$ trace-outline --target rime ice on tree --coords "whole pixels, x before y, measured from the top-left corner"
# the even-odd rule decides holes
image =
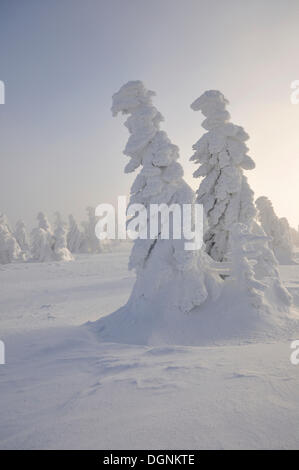
[[[285,219],[279,219],[275,213],[271,202],[267,197],[263,196],[256,199],[256,204],[258,211],[258,218],[264,231],[270,238],[270,245],[273,250],[276,257],[280,264],[294,264],[294,258],[292,241],[289,224]]]
[[[256,212],[253,199],[253,193],[242,170],[252,170],[255,166],[253,160],[247,154],[248,149],[244,143],[249,137],[242,127],[229,122],[231,117],[226,109],[228,102],[220,91],[212,90],[206,92],[191,104],[191,108],[195,111],[201,110],[202,114],[206,117],[202,125],[207,131],[193,147],[195,153],[190,159],[200,164],[199,168],[195,171],[194,176],[203,178],[197,191],[197,202],[203,204],[209,227],[205,235],[205,240],[207,253],[216,261],[222,261],[226,259],[229,246],[229,236],[232,223],[242,223],[250,227]]]
[[[16,240],[11,231],[9,224],[5,215],[1,213],[0,218],[0,264],[6,264],[21,259],[21,250]]]
[[[31,248],[32,260],[35,261],[42,262],[51,261],[55,259],[54,250],[54,239],[51,227],[44,213],[39,212],[37,216],[38,223],[38,227],[34,228],[31,233]]]
[[[265,233],[262,227],[255,222],[253,223],[253,232],[256,236],[255,250],[253,258],[255,261],[254,270],[256,279],[261,281],[268,286],[265,294],[271,304],[279,310],[287,311],[292,303],[292,297],[284,286],[281,280],[277,260],[272,249],[270,248],[269,243],[271,240]]]
[[[54,245],[53,247],[55,259],[58,261],[72,261],[73,257],[71,253],[67,247],[66,234],[66,230],[65,225],[63,221],[59,212],[56,212],[55,216],[56,218],[55,222],[54,239]]]
[[[16,222],[15,238],[20,247],[22,251],[22,255],[26,260],[29,256],[29,250],[30,252],[29,243],[27,238],[27,234],[24,222],[20,220]]]
[[[115,117],[119,112],[129,115],[125,123],[130,135],[124,154],[131,158],[125,169],[126,173],[132,172],[140,167],[140,171],[132,185],[130,204],[142,204],[147,210],[151,204],[191,204],[195,201],[193,192],[183,179],[183,169],[178,162],[179,154],[178,148],[172,144],[165,132],[160,129],[160,124],[163,119],[160,113],[152,104],[153,92],[146,89],[141,81],[132,81],[123,86],[113,97],[112,113]],[[135,305],[141,300],[153,300],[159,295],[163,294],[165,303],[174,306],[184,312],[188,312],[194,307],[201,305],[208,298],[210,291],[217,290],[219,281],[212,275],[208,265],[208,256],[202,251],[184,251],[185,240],[162,240],[159,233],[156,239],[135,240],[130,259],[129,267],[136,270],[137,278],[131,298]]]
[[[267,286],[261,282],[255,279],[255,273],[250,260],[252,253],[248,247],[255,242],[260,241],[261,237],[250,234],[247,227],[243,224],[239,223],[234,223],[231,229],[230,236],[231,250],[232,270],[232,274],[238,287],[238,292],[244,292],[248,301],[249,301],[252,306],[258,309],[263,306],[263,294],[266,290]]]
[[[97,237],[95,232],[96,222],[97,224],[97,219],[95,215],[95,210],[94,208],[89,206],[86,209],[88,217],[88,220],[83,222],[82,225],[84,229],[85,247],[87,252],[92,253],[101,253],[102,249],[100,241]],[[83,247],[81,251],[84,251]]]
[[[73,253],[78,253],[86,251],[83,247],[84,242],[83,238],[83,234],[80,231],[73,215],[71,213],[69,216],[69,227],[67,235],[67,246],[70,252]]]

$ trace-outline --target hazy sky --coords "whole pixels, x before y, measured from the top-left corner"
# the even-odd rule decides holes
[[[290,83],[299,78],[299,0],[250,0],[82,0],[0,0],[0,78],[6,85],[6,105],[0,105],[0,159],[1,163],[0,210],[6,212],[13,223],[20,217],[31,225],[38,211],[43,209],[51,218],[54,211],[60,210],[65,217],[71,212],[82,220],[87,205],[96,205],[102,202],[115,202],[118,195],[128,194],[134,175],[124,175],[123,169],[128,160],[122,153],[128,137],[122,118],[111,118],[111,96],[125,81],[140,79],[158,94],[154,103],[166,118],[163,127],[181,151],[181,159],[187,181],[196,189],[199,182],[191,177],[196,166],[189,161],[193,145],[203,133],[201,113],[190,110],[190,103],[206,89],[220,89],[230,101],[229,111],[233,122],[243,126],[250,136],[250,154],[256,162],[256,170],[246,172],[256,196],[265,195],[271,199],[279,216],[287,216],[293,226],[299,223],[299,106],[290,103]]]

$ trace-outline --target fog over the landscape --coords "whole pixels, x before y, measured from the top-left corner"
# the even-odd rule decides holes
[[[165,117],[163,127],[180,149],[186,179],[195,190],[200,182],[191,177],[196,168],[189,160],[193,145],[203,133],[201,112],[195,113],[190,109],[190,103],[207,89],[219,89],[230,101],[229,109],[233,123],[242,125],[249,134],[250,154],[256,162],[256,170],[245,172],[257,196],[265,195],[270,198],[278,215],[287,217],[293,226],[299,225],[298,195],[299,154],[299,105],[291,105],[291,82],[299,78],[298,29],[299,1],[243,2],[231,0],[226,2],[194,0],[118,0],[102,1],[54,0],[50,2],[2,0],[0,4],[0,38],[1,58],[0,79],[4,81],[6,90],[6,103],[0,106],[1,160],[0,210],[6,213],[13,223],[20,217],[32,226],[38,210],[44,210],[51,218],[54,211],[60,210],[65,217],[70,212],[83,219],[86,206],[107,202],[115,203],[118,195],[127,194],[134,176],[122,174],[127,158],[121,154],[128,136],[119,119],[113,119],[110,111],[112,94],[126,81],[139,79],[156,92],[155,104]]]

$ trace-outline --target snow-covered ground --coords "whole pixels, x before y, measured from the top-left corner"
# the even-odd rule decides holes
[[[258,337],[240,341],[212,342],[204,346],[142,345],[102,342],[91,325],[83,325],[116,310],[126,302],[134,282],[134,275],[127,270],[128,251],[89,256],[78,256],[75,262],[30,263],[5,265],[0,267],[0,339],[6,343],[6,365],[0,366],[0,449],[44,449],[48,448],[109,449],[131,449],[286,448],[297,448],[299,440],[299,367],[290,363],[290,341],[299,338],[299,330],[283,334],[280,339],[261,341]],[[299,305],[299,266],[281,266],[282,277],[295,298],[294,315]]]

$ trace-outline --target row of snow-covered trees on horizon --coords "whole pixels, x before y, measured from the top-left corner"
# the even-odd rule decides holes
[[[17,221],[15,229],[12,229],[7,217],[5,214],[0,214],[0,264],[5,264],[13,262],[32,261],[40,262],[51,261],[73,261],[73,254],[82,253],[100,253],[109,249],[109,244],[105,241],[101,241],[96,237],[95,230],[96,221],[95,210],[91,207],[87,207],[87,219],[81,223],[82,230],[80,229],[73,215],[69,215],[69,220],[68,225],[64,222],[59,212],[55,212],[55,217],[53,228],[45,214],[40,211],[37,216],[37,225],[28,236],[24,222],[21,220]]]

